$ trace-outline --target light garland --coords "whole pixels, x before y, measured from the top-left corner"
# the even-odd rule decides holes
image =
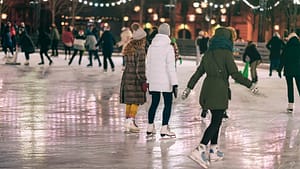
[[[119,0],[115,2],[105,3],[99,3],[86,0],[78,0],[79,3],[84,3],[82,4],[87,5],[93,7],[113,7],[119,5],[125,4],[129,2],[131,2],[131,0]],[[75,0],[71,0],[69,1],[73,1]]]

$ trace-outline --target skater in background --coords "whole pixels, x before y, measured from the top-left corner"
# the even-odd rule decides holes
[[[132,38],[132,33],[129,28],[125,27],[121,29],[123,30],[122,31],[120,35],[121,39],[117,44],[118,47],[122,47],[122,52],[121,50],[122,56],[122,64],[123,68],[125,67],[124,50],[126,46]]]
[[[170,130],[169,125],[169,121],[171,114],[172,109],[173,93],[176,98],[177,96],[178,81],[175,66],[175,54],[174,49],[171,44],[170,35],[170,26],[166,23],[164,23],[159,26],[158,30],[158,34],[154,38],[151,44],[148,49],[147,56],[146,73],[147,81],[149,84],[149,92],[152,98],[151,105],[148,112],[148,119],[147,136],[151,136],[156,133],[155,128],[154,122],[155,116],[160,100],[161,94],[163,95],[164,103],[163,115],[162,126],[160,132],[161,138],[171,138],[176,137],[175,133]]]
[[[51,43],[52,55],[50,56],[54,56],[58,57],[59,53],[58,55],[58,44],[60,37],[58,30],[55,24],[52,24],[51,27],[50,38],[51,36]]]
[[[65,28],[65,29],[62,34],[62,40],[64,47],[65,56],[65,60],[67,60],[67,58],[70,59],[71,55],[71,50],[73,46],[74,38],[73,34],[70,27],[69,27]]]
[[[203,82],[200,94],[199,102],[203,109],[210,110],[212,115],[210,124],[205,131],[200,143],[192,152],[189,157],[205,168],[208,168],[210,161],[220,160],[224,157],[224,153],[218,149],[218,138],[224,112],[228,107],[228,102],[230,95],[228,91],[229,87],[229,76],[231,76],[234,80],[250,89],[253,93],[257,93],[258,91],[254,84],[240,73],[234,61],[233,54],[233,44],[236,34],[231,28],[221,27],[216,30],[214,35],[210,41],[209,48],[207,52],[204,55],[199,66],[188,82],[187,86],[182,95],[183,100],[187,98],[190,92],[195,86],[199,79],[205,74],[207,74]],[[208,152],[208,147],[210,144],[209,150]]]
[[[98,53],[98,46],[96,45],[97,43],[96,37],[94,33],[93,33],[88,29],[87,29],[85,45],[87,50],[88,50],[89,58],[89,65],[88,63],[87,67],[92,67],[93,65],[93,57],[94,55],[94,59],[98,61],[98,66],[100,67],[102,66]]]
[[[209,40],[208,33],[204,31],[200,31],[198,36],[195,41],[196,51],[196,64],[197,66],[200,62],[200,60],[204,53],[207,51],[208,47],[208,42]]]
[[[280,60],[281,52],[285,45],[282,39],[280,39],[280,36],[278,32],[276,32],[272,35],[274,36],[268,41],[266,45],[267,49],[269,49],[270,53],[269,57],[270,63],[269,72],[269,76],[272,76],[272,71],[274,70],[278,71],[279,66],[280,64]]]
[[[68,65],[72,65],[71,64],[74,58],[77,54],[79,51],[79,57],[78,64],[81,65],[82,58],[85,48],[85,42],[86,36],[85,38],[84,32],[83,30],[79,30],[78,35],[76,35],[74,40],[73,47],[74,49],[73,54],[68,63]]]
[[[37,44],[37,46],[40,46],[40,54],[41,62],[37,64],[39,65],[43,65],[44,63],[44,59],[43,55],[45,55],[47,58],[49,62],[49,66],[53,63],[52,59],[49,57],[48,52],[51,41],[50,35],[45,31],[44,30],[40,30],[39,33]]]
[[[26,29],[21,29],[22,32],[20,32],[19,46],[21,47],[21,51],[25,53],[25,57],[26,61],[25,61],[24,65],[29,65],[30,55],[30,54],[35,52],[35,46],[31,38],[27,33],[28,32],[24,30]]]
[[[14,53],[13,47],[13,43],[11,33],[11,26],[12,28],[11,22],[7,22],[7,23],[4,27],[4,28],[1,33],[2,33],[2,44],[3,50],[5,54],[5,57],[7,57],[7,52],[8,52],[7,48],[8,48],[10,52],[12,57],[13,57]]]
[[[146,102],[146,94],[144,90],[143,92],[142,85],[146,82],[145,69],[145,59],[146,55],[145,51],[146,37],[146,32],[141,28],[140,28],[133,32],[133,38],[125,47],[123,52],[125,61],[125,68],[123,72],[122,79],[120,87],[120,103],[126,104],[126,118],[125,127],[127,132],[138,132],[140,131],[137,125],[135,119],[138,109],[138,107]]]
[[[286,81],[287,88],[288,102],[287,112],[292,113],[294,109],[294,78],[295,80],[298,91],[298,95],[300,96],[300,44],[298,35],[296,33],[292,33],[288,36],[287,40],[288,40],[286,45],[283,51],[281,59],[281,63],[279,69],[279,75],[281,78],[281,72],[283,68],[284,70],[284,74]]]
[[[257,67],[262,61],[261,56],[257,49],[256,44],[251,41],[249,41],[246,48],[244,53],[243,56],[243,62],[248,62],[250,63],[250,67],[251,77],[253,83],[257,83],[258,79],[257,72]]]
[[[115,66],[113,61],[112,59],[112,55],[114,47],[114,46],[116,43],[116,41],[110,30],[110,26],[109,25],[104,28],[104,31],[100,39],[97,44],[97,46],[101,45],[102,49],[103,57],[103,61],[104,67],[103,65],[104,71],[105,72],[107,72],[108,65],[107,64],[107,60],[109,61],[111,68],[112,72],[113,71],[115,70]]]

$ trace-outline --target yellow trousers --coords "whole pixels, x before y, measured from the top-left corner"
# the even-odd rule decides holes
[[[126,118],[135,118],[136,115],[138,110],[138,105],[136,104],[126,104]]]

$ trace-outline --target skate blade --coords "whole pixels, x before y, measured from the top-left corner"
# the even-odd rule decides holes
[[[176,139],[176,136],[163,136],[165,137],[161,137],[160,140],[165,140]]]
[[[193,156],[192,155],[191,153],[189,156],[188,154],[188,157],[202,167],[206,169],[209,167],[199,162],[198,159]]]

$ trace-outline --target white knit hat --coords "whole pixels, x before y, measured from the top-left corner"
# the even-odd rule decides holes
[[[297,34],[294,32],[293,32],[289,34],[287,38],[288,42],[291,38],[295,37],[299,38]]]
[[[169,24],[165,23],[164,23],[160,25],[158,29],[158,33],[160,34],[164,34],[170,36],[170,28]]]
[[[137,30],[133,32],[133,39],[135,40],[139,40],[146,37],[147,34],[146,33],[142,28],[138,28]]]

